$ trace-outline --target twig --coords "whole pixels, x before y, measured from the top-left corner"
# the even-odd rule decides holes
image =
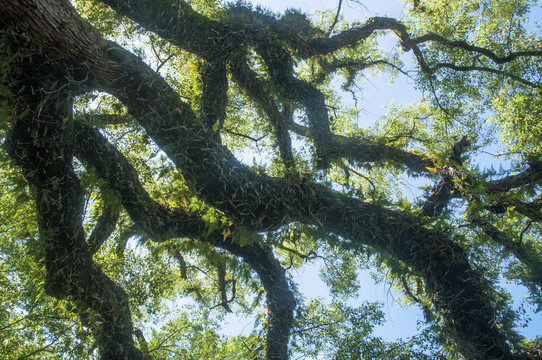
[[[327,35],[329,36],[333,30],[333,29],[336,25],[338,21],[338,19],[340,15],[341,8],[343,0],[339,0],[338,8],[336,14],[336,15],[333,22],[327,31]]]

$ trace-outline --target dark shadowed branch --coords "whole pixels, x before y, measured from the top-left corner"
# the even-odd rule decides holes
[[[135,170],[124,156],[108,143],[106,139],[95,130],[80,124],[75,124],[80,147],[76,151],[78,157],[85,163],[95,168],[97,172],[107,183],[116,194],[132,219],[137,224],[156,241],[162,241],[172,238],[186,237],[205,241],[229,251],[233,254],[240,257],[256,271],[267,293],[269,324],[266,349],[269,359],[282,359],[286,358],[290,327],[292,326],[295,301],[287,283],[284,270],[269,248],[255,244],[242,246],[236,243],[231,236],[224,236],[223,232],[219,230],[209,232],[205,223],[198,214],[184,212],[181,208],[168,209],[152,200],[139,181]]]

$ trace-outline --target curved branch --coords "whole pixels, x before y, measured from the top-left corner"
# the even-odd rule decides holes
[[[435,42],[450,48],[458,48],[487,57],[497,64],[509,63],[521,57],[542,57],[542,50],[528,50],[513,52],[501,57],[489,49],[470,44],[461,40],[450,40],[432,32],[412,39],[405,26],[395,19],[384,17],[373,17],[358,27],[344,31],[332,37],[322,37],[321,30],[312,27],[304,17],[295,20],[293,25],[287,16],[280,20],[250,10],[243,7],[226,10],[232,19],[240,18],[243,25],[238,21],[232,31],[225,25],[208,19],[197,13],[184,1],[165,2],[162,6],[158,5],[150,6],[141,0],[127,2],[126,0],[102,0],[122,14],[131,18],[175,45],[209,59],[216,58],[216,50],[220,49],[224,57],[224,51],[233,49],[244,43],[260,46],[264,45],[264,51],[259,51],[260,55],[273,53],[269,41],[271,33],[277,35],[281,41],[286,41],[293,50],[302,58],[330,54],[342,48],[353,45],[368,38],[376,31],[393,31],[398,35],[404,51],[412,50],[423,73],[430,76],[441,68],[447,68],[459,71],[483,71],[505,76],[532,87],[541,88],[541,85],[504,71],[487,67],[463,66],[447,63],[441,63],[432,67],[427,64],[419,45],[428,42]],[[247,27],[246,18],[253,20]],[[216,35],[220,33],[223,34],[220,38]]]
[[[339,2],[335,17],[332,23],[328,29],[327,32],[327,34],[331,34],[338,21],[341,12],[341,8],[343,0],[339,0]]]
[[[330,134],[330,121],[324,95],[315,85],[294,76],[294,63],[291,54],[285,49],[283,44],[275,39],[271,36],[265,36],[255,45],[255,50],[264,60],[267,66],[273,88],[278,92],[278,96],[286,99],[290,104],[301,103],[305,109],[315,147],[318,165],[322,168],[327,168],[329,163],[328,156],[328,145]],[[304,24],[307,20],[303,18],[296,21]],[[287,120],[291,121],[291,117]]]
[[[26,93],[19,92],[16,105],[19,114],[23,114],[14,125],[10,134],[9,145],[12,158],[22,167],[25,177],[35,189],[35,198],[40,236],[44,251],[46,275],[45,289],[47,293],[59,299],[68,299],[73,300],[82,313],[92,312],[97,319],[91,325],[97,329],[97,342],[102,358],[108,360],[129,358],[134,359],[144,359],[141,353],[134,345],[132,335],[133,327],[127,294],[103,272],[94,261],[85,241],[85,235],[82,224],[83,202],[83,191],[72,165],[72,154],[62,120],[68,116],[65,109],[70,108],[69,95],[52,88],[51,93],[58,95],[46,103],[40,103],[41,97],[33,92],[43,89],[48,80],[48,70],[57,75],[62,69],[33,69],[36,81],[28,80]],[[42,64],[37,59],[33,59],[36,64]]]
[[[542,84],[537,84],[513,74],[500,70],[482,66],[462,66],[450,63],[439,63],[430,68],[430,73],[432,74],[436,73],[439,69],[444,68],[462,72],[478,71],[482,72],[486,72],[510,78],[511,79],[533,88],[542,88]]]
[[[126,229],[119,234],[117,241],[117,245],[115,249],[115,252],[119,258],[124,257],[124,252],[129,239],[132,237],[137,236],[141,236],[140,232],[136,230],[136,226],[132,224],[132,226],[127,229]]]
[[[345,47],[354,45],[370,37],[375,32],[381,30],[389,30],[397,32],[401,34],[406,34],[406,27],[395,19],[386,17],[374,17],[368,19],[365,23],[355,28],[349,29],[328,38],[320,37],[313,37],[306,40],[296,37],[284,38],[294,50],[295,49],[297,55],[303,58],[307,58],[316,55],[327,55]],[[409,37],[404,39],[409,41]]]
[[[455,187],[453,182],[453,178],[449,175],[444,175],[442,179],[436,184],[433,187],[430,194],[422,205],[421,210],[422,215],[430,217],[441,213],[445,208],[448,204],[450,200],[455,196],[454,191]]]
[[[85,114],[85,116],[79,116],[79,114],[74,114],[74,119],[85,122],[91,126],[96,126],[100,127],[110,125],[116,125],[125,124],[134,121],[133,117],[127,114],[123,115],[115,114],[101,113],[99,114]]]
[[[542,161],[537,161],[539,162],[532,163],[527,169],[520,173],[516,175],[512,175],[499,180],[496,180],[487,182],[487,189],[488,193],[499,193],[508,191],[512,189],[517,188],[529,184],[533,184],[538,182],[542,180]]]
[[[188,280],[187,271],[187,264],[185,260],[180,251],[176,250],[178,251],[175,251],[174,258],[178,259],[181,274],[181,278],[185,280]]]
[[[430,33],[411,39],[410,44],[417,45],[430,41],[436,42],[451,48],[458,48],[483,55],[490,59],[497,64],[504,64],[512,61],[520,57],[542,57],[542,51],[538,50],[513,52],[505,56],[500,56],[489,49],[473,45],[465,41],[457,40],[449,40],[437,34]]]
[[[328,144],[329,153],[328,155],[331,160],[338,157],[350,160],[354,162],[363,163],[389,162],[395,166],[402,168],[406,168],[410,173],[419,174],[430,175],[428,168],[432,168],[435,166],[433,161],[416,154],[399,149],[392,146],[386,145],[379,141],[370,139],[351,137],[335,134],[331,134]],[[290,122],[289,129],[300,136],[305,137],[311,137],[309,129],[293,122]]]
[[[528,169],[517,175],[509,176],[499,180],[487,181],[481,180],[465,170],[459,170],[454,166],[444,166],[438,169],[442,177],[441,181],[432,188],[431,193],[422,207],[422,213],[426,216],[433,216],[441,212],[447,204],[452,198],[463,197],[464,199],[477,198],[483,193],[492,194],[498,194],[527,185],[539,183],[542,179],[542,162],[533,164]],[[535,203],[530,204],[517,201],[512,202],[506,201],[497,201],[490,205],[485,205],[486,209],[496,214],[505,212],[510,207],[515,206],[514,210],[536,222],[542,221],[542,216],[540,212],[542,205]],[[482,188],[482,193],[477,189],[478,193],[472,193],[472,189]],[[469,191],[465,192],[468,187]]]
[[[527,245],[519,241],[516,241],[504,232],[500,230],[489,221],[481,216],[475,216],[471,214],[471,219],[473,224],[479,226],[487,236],[488,236],[495,242],[511,253],[522,263],[526,266],[527,272],[524,276],[527,282],[532,282],[542,289],[542,258],[536,255],[536,250],[528,247]]]
[[[295,300],[290,290],[286,279],[285,272],[280,263],[274,256],[270,248],[255,244],[242,246],[236,243],[232,238],[217,230],[209,232],[207,226],[200,217],[195,214],[185,212],[180,208],[168,209],[155,202],[144,189],[137,177],[137,173],[126,158],[117,150],[97,131],[77,122],[75,125],[78,147],[76,151],[78,157],[85,163],[95,168],[99,176],[103,178],[116,194],[134,222],[146,232],[155,241],[164,241],[168,239],[181,237],[196,238],[227,250],[233,254],[240,257],[256,271],[267,293],[269,327],[267,337],[266,356],[270,359],[286,359],[289,336],[289,332],[293,322],[293,311],[295,307]]]

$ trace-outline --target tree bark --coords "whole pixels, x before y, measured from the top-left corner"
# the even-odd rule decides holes
[[[134,346],[132,336],[132,322],[127,295],[124,290],[106,276],[92,258],[92,253],[88,247],[82,224],[84,194],[72,165],[72,143],[66,122],[70,114],[71,104],[69,95],[62,83],[57,82],[66,75],[62,70],[40,62],[37,56],[26,64],[21,78],[12,78],[15,90],[26,89],[18,92],[11,104],[17,109],[18,117],[11,130],[8,146],[11,156],[22,169],[24,174],[34,191],[40,236],[46,272],[45,289],[50,296],[75,302],[81,318],[95,317],[92,326],[102,360],[127,359],[143,359],[142,353]],[[33,78],[27,78],[27,74],[32,74]]]

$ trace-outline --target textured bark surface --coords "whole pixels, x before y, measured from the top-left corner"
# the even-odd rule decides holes
[[[132,340],[132,324],[128,298],[124,290],[108,278],[92,259],[92,254],[86,242],[82,221],[84,200],[82,188],[72,166],[72,156],[73,152],[71,134],[66,130],[65,121],[69,115],[71,106],[67,92],[56,85],[58,79],[66,75],[63,69],[43,65],[38,68],[29,63],[23,74],[33,73],[34,77],[15,79],[17,86],[27,90],[19,92],[14,102],[21,114],[13,126],[8,147],[12,157],[18,165],[22,167],[24,174],[34,190],[41,241],[43,247],[46,276],[45,290],[56,298],[73,300],[79,307],[82,320],[91,315],[89,309],[96,318],[96,324],[92,326],[102,359],[143,359],[142,355],[135,347]]]

